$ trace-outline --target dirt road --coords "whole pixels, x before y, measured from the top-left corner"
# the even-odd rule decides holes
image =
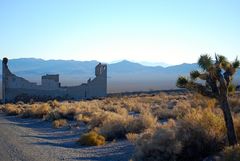
[[[24,119],[18,118],[14,116],[6,116],[0,112],[0,161],[57,161],[62,160],[97,161],[128,161],[131,156],[133,148],[129,142],[125,141],[119,141],[112,143],[108,143],[107,145],[100,147],[84,147],[77,144],[76,141],[84,129],[79,128],[75,128],[51,129],[51,123],[37,119]]]

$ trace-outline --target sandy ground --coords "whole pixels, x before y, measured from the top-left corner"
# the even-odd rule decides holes
[[[128,161],[131,157],[133,150],[133,146],[127,141],[122,141],[112,142],[100,147],[86,147],[78,145],[76,142],[80,135],[85,129],[84,127],[77,128],[73,128],[51,129],[51,123],[49,122],[37,119],[23,119],[13,116],[6,116],[0,112],[0,161],[54,161],[65,160],[70,161],[74,160],[83,161]]]

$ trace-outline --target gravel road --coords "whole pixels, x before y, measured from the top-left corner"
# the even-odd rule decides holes
[[[72,128],[52,129],[50,124],[52,123],[37,119],[23,119],[13,116],[6,116],[0,112],[0,161],[54,161],[65,160],[70,161],[74,160],[83,161],[128,161],[132,154],[133,150],[133,146],[129,142],[125,141],[120,141],[109,143],[104,146],[98,147],[86,147],[78,145],[76,142],[82,132],[83,132],[84,128]]]

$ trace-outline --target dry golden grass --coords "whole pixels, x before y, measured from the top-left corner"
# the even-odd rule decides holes
[[[105,140],[104,136],[101,135],[93,131],[90,132],[82,135],[78,141],[79,144],[80,142],[80,145],[91,146],[98,146],[103,145],[105,144]]]
[[[108,140],[119,139],[124,138],[127,132],[126,126],[127,126],[129,118],[127,117],[125,117],[116,113],[109,112],[103,120],[102,124],[99,127],[99,133],[103,135]]]
[[[140,134],[140,136],[136,142],[136,152],[134,156],[133,160],[140,161],[142,160],[147,161],[153,161],[158,160],[162,161],[167,160],[171,160],[184,161],[188,160],[201,161],[206,157],[221,151],[226,144],[226,131],[224,122],[222,114],[220,110],[214,109],[209,107],[204,109],[198,108],[192,108],[192,110],[185,114],[184,117],[176,120],[171,119],[167,122],[155,127],[156,128],[149,129]]]
[[[20,105],[10,104],[6,104],[3,108],[2,110],[8,115],[19,115],[22,111],[23,110],[21,106]]]
[[[32,105],[27,107],[27,108],[23,110],[23,115],[24,115],[23,117],[41,118],[42,118],[47,115],[47,114],[51,112],[51,108],[49,104],[45,103],[40,103],[38,104],[32,104]]]
[[[131,142],[131,143],[135,143],[137,140],[139,136],[139,134],[135,133],[127,133],[126,136],[127,140]]]
[[[137,139],[136,144],[136,152],[134,155],[133,160],[136,161],[165,161],[169,160],[173,161],[177,159],[177,155],[180,154],[182,146],[180,140],[177,139],[175,124],[173,124],[171,119],[171,121],[165,125],[158,128],[155,130],[149,130],[141,134],[140,138]]]
[[[157,118],[152,115],[149,111],[144,111],[146,112],[142,113],[137,117],[133,117],[128,120],[127,126],[126,129],[127,127],[127,132],[136,133],[140,133],[149,128],[154,128],[158,125]]]
[[[48,104],[53,108],[57,108],[61,105],[60,104],[57,100],[52,100],[54,101],[48,101]]]
[[[48,116],[49,120],[53,116],[52,120],[59,119],[59,117],[69,119],[74,119],[78,121],[82,121],[88,123],[97,115],[107,112],[111,112],[119,114],[124,116],[129,115],[129,112],[138,113],[143,113],[149,111],[156,117],[160,120],[163,119],[183,117],[191,108],[213,108],[217,106],[215,100],[207,98],[197,94],[169,94],[161,93],[157,95],[124,96],[119,98],[117,97],[108,98],[101,100],[84,101],[74,102],[59,102],[55,100],[47,103],[34,103],[30,105],[25,104],[13,105],[15,104],[10,104],[3,108],[6,112],[18,115],[19,114],[24,114],[29,116],[27,117],[39,117],[39,118]],[[240,106],[240,102],[238,97],[231,97],[230,102],[234,112],[239,110],[236,109]]]
[[[26,104],[22,103],[16,104],[8,104],[0,108],[9,115],[18,115],[22,117],[41,118],[46,120],[53,121],[53,127],[61,127],[68,120],[74,120],[85,124],[88,131],[92,131],[79,138],[82,145],[100,145],[105,144],[105,140],[127,139],[136,146],[135,160],[144,160],[148,161],[155,160],[173,160],[177,158],[178,161],[187,160],[193,160],[197,161],[208,155],[220,152],[226,144],[226,131],[222,113],[216,100],[201,96],[202,95],[191,93],[171,93],[173,94],[159,93],[161,94],[150,95],[146,94],[129,96],[116,97],[106,98],[102,100],[67,102],[50,101],[46,103],[40,103]],[[229,99],[231,108],[234,115],[234,122],[239,142],[240,140],[240,102],[239,95],[232,95]],[[151,155],[153,152],[157,159]],[[85,143],[84,138],[88,140]]]
[[[201,161],[205,158],[211,155],[221,151],[227,143],[226,129],[224,120],[222,112],[218,109],[207,108],[203,109],[199,108],[198,109],[194,109],[189,113],[184,116],[184,118],[178,121],[177,130],[178,139],[182,142],[182,148],[181,153],[179,157],[181,161],[190,160]]]
[[[53,128],[59,128],[67,125],[68,124],[66,119],[57,119],[59,120],[54,120],[52,123]]]

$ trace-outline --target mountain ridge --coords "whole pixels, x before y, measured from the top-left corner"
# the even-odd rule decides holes
[[[126,60],[122,61],[108,64],[108,92],[126,92],[148,90],[161,90],[176,89],[176,79],[181,75],[185,76],[189,76],[189,72],[199,68],[196,63],[188,64],[190,63],[183,63],[178,65],[174,65],[166,67],[158,66],[146,66],[139,63],[133,62]],[[89,61],[67,60],[47,60],[35,58],[21,58],[19,59],[9,59],[9,67],[12,72],[17,75],[23,77],[32,82],[37,82],[39,85],[41,82],[41,76],[47,74],[60,74],[60,80],[61,84],[65,86],[78,85],[86,82],[90,78],[95,78],[95,67],[99,62],[95,60]],[[0,79],[1,81],[2,67],[0,65]],[[237,77],[238,79],[240,75],[240,73],[238,70]]]
[[[68,60],[62,59],[49,59],[35,58],[32,57],[28,58],[17,58],[9,59],[9,61],[37,61],[41,62],[39,61],[46,62],[80,62],[84,63],[85,61],[85,63],[94,62],[100,62],[102,61],[94,60],[82,60],[66,59]],[[149,67],[159,67],[166,68],[174,66],[176,66],[184,64],[196,64],[194,63],[183,63],[175,65],[170,65],[166,63],[163,62],[159,63],[146,62],[148,61],[141,63],[143,62],[136,62],[125,59],[123,59],[123,60],[111,62],[110,63],[102,62],[103,63],[108,64],[112,65],[110,64],[127,63],[138,64],[142,66]],[[156,65],[147,65],[145,64],[158,64]],[[164,64],[163,65],[159,65],[159,64]],[[1,59],[0,59],[1,61],[3,60]]]

